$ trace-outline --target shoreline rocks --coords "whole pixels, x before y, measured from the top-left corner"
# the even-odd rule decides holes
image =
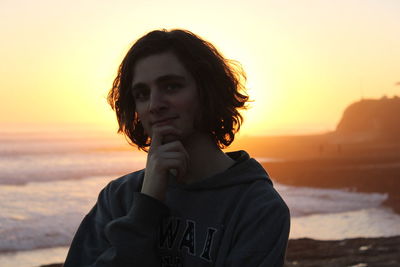
[[[395,237],[369,238],[363,238],[347,239],[335,241],[325,241],[309,239],[305,238],[301,239],[290,240],[288,247],[285,267],[297,267],[322,266],[326,267],[335,266],[355,266],[359,267],[366,266],[370,267],[373,266],[400,266],[400,236]]]

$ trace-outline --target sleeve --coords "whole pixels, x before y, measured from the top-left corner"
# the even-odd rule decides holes
[[[94,207],[81,223],[73,240],[63,267],[94,267],[117,266],[121,267],[128,266],[132,267],[137,266],[160,266],[160,261],[157,254],[157,246],[156,246],[158,227],[161,219],[169,214],[169,209],[161,202],[144,194],[135,191],[133,198],[133,203],[126,216],[115,219],[111,219],[111,214],[108,208],[105,190],[99,196],[98,201]]]
[[[284,266],[285,254],[287,246],[290,228],[290,218],[289,209],[277,193],[275,192],[276,196],[272,199],[266,201],[264,197],[257,198],[252,201],[251,208],[245,210],[238,224],[237,231],[233,238],[233,246],[226,259],[224,266],[237,267],[241,266],[256,267],[269,267]]]

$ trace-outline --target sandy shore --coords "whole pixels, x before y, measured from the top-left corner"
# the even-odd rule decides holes
[[[366,266],[371,267],[400,266],[400,236],[395,237],[383,238],[366,238],[348,239],[336,241],[322,241],[310,239],[295,239],[289,241],[285,267],[301,267],[322,266],[326,267],[347,266],[361,267]],[[61,263],[57,264],[43,265],[40,267],[62,267]]]

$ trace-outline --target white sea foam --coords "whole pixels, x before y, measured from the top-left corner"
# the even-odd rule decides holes
[[[323,214],[336,213],[361,210],[366,209],[377,208],[381,206],[383,202],[387,199],[388,195],[380,193],[372,193],[350,192],[345,190],[333,189],[319,189],[307,187],[298,187],[275,184],[275,187],[280,193],[289,207],[296,207],[291,210],[291,215],[296,217],[309,215],[312,214]]]
[[[400,235],[400,215],[393,213],[390,209],[380,208],[370,208],[345,212],[326,214],[317,214],[306,216],[292,218],[290,238],[310,238],[322,240],[339,240],[347,238],[370,237],[387,237]]]
[[[99,152],[77,153],[48,154],[32,155],[19,155],[11,157],[0,157],[0,184],[23,184],[32,181],[50,181],[68,179],[77,179],[95,175],[107,175],[124,173],[144,166],[144,157],[136,153],[121,151],[123,152]]]
[[[0,186],[0,200],[1,204],[0,209],[0,251],[5,251],[26,250],[44,247],[50,247],[66,245],[70,242],[79,223],[85,215],[95,203],[96,197],[100,191],[110,180],[105,178],[89,178],[77,181],[61,181],[41,183],[37,182],[29,183],[23,186],[7,185]]]
[[[51,181],[67,179],[76,179],[99,175],[108,175],[125,173],[143,167],[146,154],[133,149],[119,151],[115,149],[123,145],[112,139],[83,139],[71,139],[65,140],[51,139],[27,140],[19,138],[20,139],[0,140],[0,184],[22,184],[33,181]]]
[[[381,205],[387,199],[388,195],[379,193],[370,193],[350,192],[345,190],[331,189],[322,189],[303,187],[295,187],[278,184],[276,184],[276,188],[279,192],[289,207],[292,217],[290,238],[311,238],[323,240],[338,240],[347,238],[366,237],[383,237],[400,235],[400,215],[396,214],[390,209]]]

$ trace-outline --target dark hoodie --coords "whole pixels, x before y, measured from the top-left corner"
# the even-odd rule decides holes
[[[227,154],[237,162],[226,171],[192,184],[170,184],[166,196],[165,204],[140,192],[144,174],[144,170],[132,173],[110,182],[101,192],[96,204],[82,222],[74,238],[65,263],[64,267],[95,266],[149,266],[178,267],[187,266],[283,266],[284,258],[288,239],[290,223],[289,211],[285,203],[274,189],[268,175],[259,163],[243,151],[229,153]]]

